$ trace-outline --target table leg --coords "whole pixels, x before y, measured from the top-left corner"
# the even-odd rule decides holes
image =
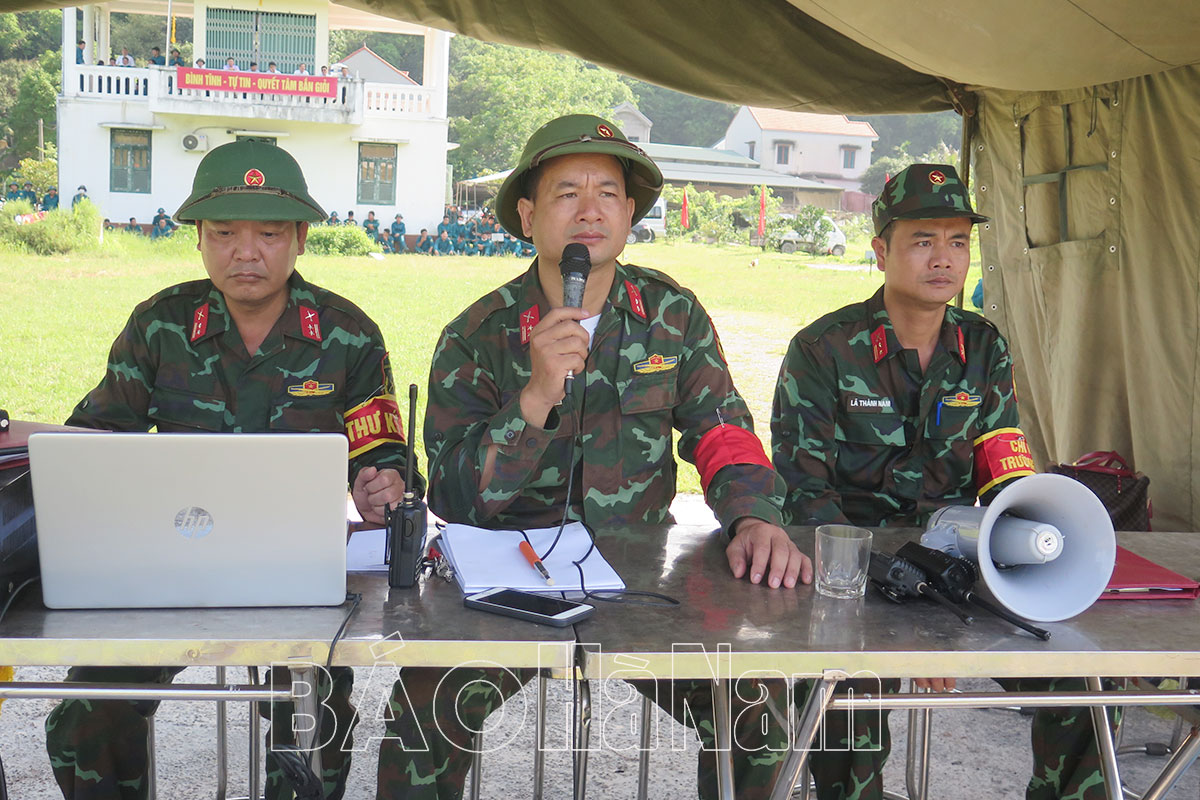
[[[577,671],[575,680],[578,681],[579,702],[578,735],[578,750],[574,755],[574,793],[575,800],[584,800],[586,793],[587,766],[590,738],[590,726],[592,714],[591,693],[590,684],[588,680],[579,677],[582,673]]]
[[[157,796],[156,773],[155,734],[155,718],[152,713],[147,719],[147,787],[148,800],[156,800]]]
[[[931,721],[931,709],[913,709],[909,710],[906,776],[906,787],[909,800],[926,800],[928,793],[930,725]]]
[[[1100,706],[1090,707],[1095,734],[1100,751],[1101,772],[1104,779],[1105,791],[1109,800],[1123,800],[1123,793],[1112,733],[1107,714],[1107,708]],[[1103,692],[1101,677],[1086,677],[1087,690],[1094,692]]]
[[[249,763],[248,774],[248,796],[249,800],[258,800],[262,797],[260,765],[261,761],[261,720],[255,703],[249,703],[249,746],[248,759]],[[249,684],[257,686],[259,682],[258,667],[248,667]]]
[[[228,792],[227,737],[227,707],[225,701],[218,701],[216,711],[216,742],[217,800],[226,800]],[[215,680],[218,685],[226,684],[226,668],[218,665],[215,672]]]
[[[307,686],[306,694],[293,700],[296,715],[307,715],[313,721],[311,731],[296,732],[296,740],[301,751],[307,754],[310,766],[319,783],[323,781],[323,770],[321,753],[318,746],[320,742],[320,731],[316,728],[319,711],[318,684],[316,667],[312,666],[289,667],[293,683],[301,683]],[[294,719],[290,723],[294,725]]]
[[[533,771],[533,800],[542,800],[543,796],[545,748],[546,720],[546,710],[547,679],[545,675],[539,673],[538,678],[536,709],[535,747]]]
[[[796,734],[790,741],[789,753],[770,796],[771,800],[787,800],[807,761],[807,753],[816,737],[821,720],[833,699],[833,692],[839,682],[847,677],[845,672],[829,670],[817,679],[800,713]]]
[[[649,757],[651,742],[651,734],[654,710],[652,702],[649,696],[643,695],[642,700],[639,751],[637,800],[648,800]]]
[[[472,760],[470,774],[471,775],[468,793],[469,800],[479,800],[481,788],[481,775],[483,744],[483,734],[482,730],[475,734],[472,741],[473,747]]]
[[[1200,728],[1192,727],[1189,733],[1176,748],[1170,760],[1156,779],[1142,796],[1142,800],[1160,800],[1168,794],[1177,782],[1200,754]]]
[[[714,679],[712,683],[713,699],[713,720],[715,736],[715,755],[718,797],[722,800],[734,800],[734,786],[732,742],[729,695],[730,685],[728,679]]]

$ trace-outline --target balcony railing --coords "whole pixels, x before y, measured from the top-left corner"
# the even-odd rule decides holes
[[[338,82],[335,97],[317,97],[267,93],[184,88],[177,85],[175,68],[132,68],[109,66],[74,65],[72,75],[64,82],[64,95],[100,99],[146,101],[154,112],[308,119],[314,121],[357,123],[364,117],[429,118],[433,116],[434,94],[430,88],[365,82],[354,79]]]

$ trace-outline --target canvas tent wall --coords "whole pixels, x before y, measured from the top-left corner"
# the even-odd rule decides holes
[[[858,114],[927,112],[954,107],[969,118],[979,204],[994,221],[981,232],[987,311],[1011,340],[1017,357],[1024,422],[1040,462],[1069,460],[1085,450],[1114,447],[1132,455],[1138,467],[1152,477],[1157,528],[1200,528],[1200,478],[1195,469],[1200,437],[1200,339],[1198,335],[1197,188],[1200,184],[1200,74],[1189,65],[1200,63],[1200,2],[1182,0],[1135,3],[1121,0],[871,0],[834,4],[818,0],[608,0],[601,5],[544,0],[344,0],[346,5],[491,41],[566,52],[673,89],[739,104]],[[0,0],[2,10],[65,5],[55,0]]]

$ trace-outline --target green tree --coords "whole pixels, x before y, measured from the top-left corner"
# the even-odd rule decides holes
[[[57,155],[55,145],[50,144],[46,146],[45,157],[40,159],[35,157],[25,158],[20,161],[14,176],[19,175],[23,181],[30,181],[39,198],[52,186],[57,186]]]
[[[617,74],[569,56],[481,42],[462,36],[452,39],[448,98],[450,139],[460,145],[448,155],[457,180],[513,167],[529,134],[549,120],[566,113],[608,114],[612,107],[633,99],[632,92]]]
[[[960,143],[962,134],[961,119],[954,110],[929,114],[856,116],[849,118],[869,121],[880,137],[873,145],[873,159],[893,155],[898,148],[910,152],[922,153],[932,150],[941,142],[954,147]]]
[[[37,58],[44,51],[52,49],[56,51],[61,48],[62,12],[58,10],[41,10],[0,14],[0,53],[6,59],[28,60]]]
[[[364,46],[368,47],[378,55],[396,68],[408,73],[411,78],[418,83],[423,83],[424,38],[418,36],[354,30],[331,30],[329,37],[329,51],[332,62],[337,62]]]
[[[18,85],[17,98],[11,109],[8,120],[13,134],[13,148],[18,157],[37,156],[38,119],[44,122],[44,139],[46,143],[55,142],[56,128],[56,112],[55,107],[57,88],[49,73],[39,64],[28,71]]]
[[[119,55],[122,47],[127,48],[140,66],[149,62],[151,47],[159,47],[164,58],[169,58],[169,48],[163,50],[166,45],[168,19],[163,15],[121,13],[111,14],[111,32],[110,39],[113,50],[112,55]],[[193,21],[189,18],[176,16],[176,40],[190,47],[193,31]],[[184,47],[176,44],[185,58],[190,56],[190,49],[184,53]],[[95,58],[106,57],[110,54],[96,54]]]
[[[633,91],[638,109],[653,122],[651,140],[657,142],[704,147],[709,147],[722,138],[729,123],[737,111],[737,106],[705,99],[682,93],[628,77],[621,78]]]

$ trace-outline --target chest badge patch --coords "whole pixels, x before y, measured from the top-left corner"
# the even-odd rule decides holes
[[[981,395],[974,395],[961,391],[953,395],[948,395],[942,398],[942,405],[950,407],[972,407],[979,406],[982,401]]]
[[[323,383],[313,380],[307,380],[300,384],[288,386],[287,389],[289,395],[297,397],[304,397],[325,396],[333,393],[336,386],[332,383]]]
[[[642,361],[634,363],[633,368],[636,374],[648,374],[668,371],[676,368],[678,361],[678,356],[664,356],[655,354]]]

